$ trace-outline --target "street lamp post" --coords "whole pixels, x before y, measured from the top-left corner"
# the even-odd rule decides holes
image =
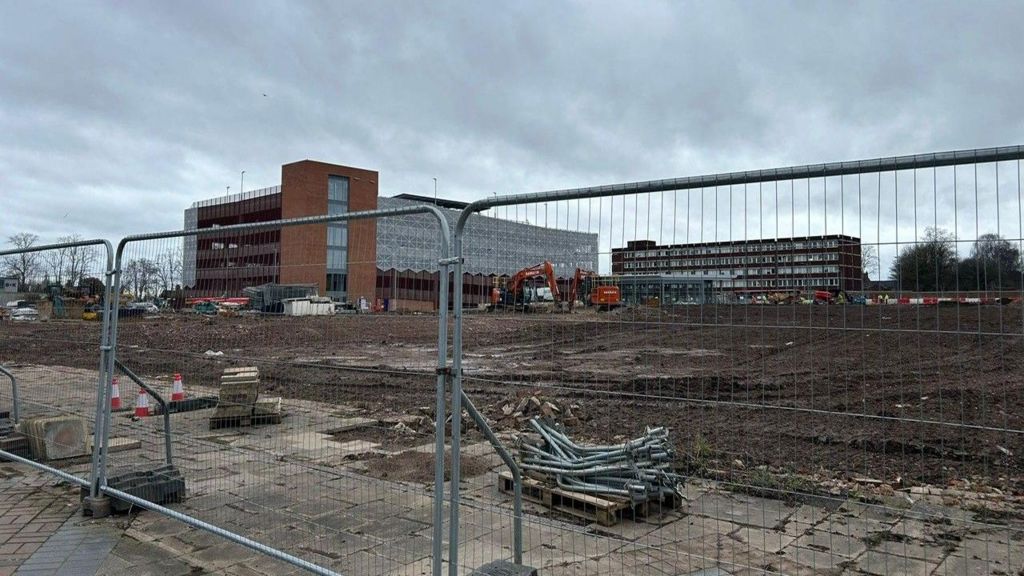
[[[244,178],[245,170],[241,170],[240,194],[244,194]]]
[[[437,204],[437,178],[435,177],[433,178],[434,186],[434,202],[436,206]]]

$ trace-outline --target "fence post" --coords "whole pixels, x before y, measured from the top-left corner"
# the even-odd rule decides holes
[[[108,242],[108,263],[106,275],[102,324],[103,340],[100,367],[101,390],[97,398],[97,420],[92,467],[90,498],[94,501],[100,497],[100,487],[106,486],[107,478],[107,456],[109,452],[109,438],[111,427],[111,407],[106,394],[111,390],[116,346],[116,331],[120,292],[120,255],[115,259],[112,248]],[[93,516],[98,515],[94,509]]]
[[[19,407],[18,386],[16,377],[4,367],[0,364],[0,372],[8,377],[11,381],[12,393],[12,408],[11,413],[14,424],[17,424],[19,420]]]
[[[462,353],[463,257],[462,238],[463,220],[461,215],[453,235],[454,248],[453,299],[454,328],[452,348],[452,363],[451,370],[453,375],[451,395],[452,399],[452,440],[451,485],[449,499],[449,576],[458,576],[459,499],[460,487],[459,479],[461,475],[459,454],[461,439],[461,406],[462,388],[461,375]]]
[[[432,541],[433,554],[432,563],[432,575],[441,576],[442,568],[444,477],[446,402],[445,396],[446,386],[451,374],[447,361],[448,328],[447,324],[448,304],[449,268],[448,249],[446,248],[440,261],[439,282],[438,369],[435,410],[435,464]],[[457,421],[453,415],[453,430],[457,425]]]

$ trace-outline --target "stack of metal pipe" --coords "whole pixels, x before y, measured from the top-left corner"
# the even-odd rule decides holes
[[[650,501],[658,501],[677,491],[682,478],[671,470],[674,451],[668,439],[668,431],[665,427],[647,428],[643,436],[622,444],[601,446],[581,446],[572,441],[565,433],[538,417],[529,420],[530,426],[545,440],[542,447],[524,442],[520,444],[522,469],[553,477],[560,488],[572,491],[628,498],[634,504]]]

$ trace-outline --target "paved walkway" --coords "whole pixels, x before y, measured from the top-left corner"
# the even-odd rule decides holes
[[[15,572],[15,576],[71,576],[95,574],[122,537],[122,531],[109,521],[95,521],[76,514],[71,517],[36,550]]]
[[[0,467],[0,576],[10,576],[48,541],[78,509],[77,490],[65,485],[57,485],[52,477],[32,472],[25,466],[3,463]]]

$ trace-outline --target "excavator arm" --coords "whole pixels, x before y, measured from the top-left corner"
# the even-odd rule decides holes
[[[597,273],[593,271],[577,268],[574,277],[571,287],[568,299],[568,305],[571,309],[576,301],[579,294],[580,287],[585,279],[591,277],[598,277]]]
[[[511,277],[507,285],[507,290],[513,294],[518,294],[527,280],[538,277],[545,277],[550,288],[553,298],[557,303],[561,299],[556,276],[551,262],[547,261],[521,270]]]

